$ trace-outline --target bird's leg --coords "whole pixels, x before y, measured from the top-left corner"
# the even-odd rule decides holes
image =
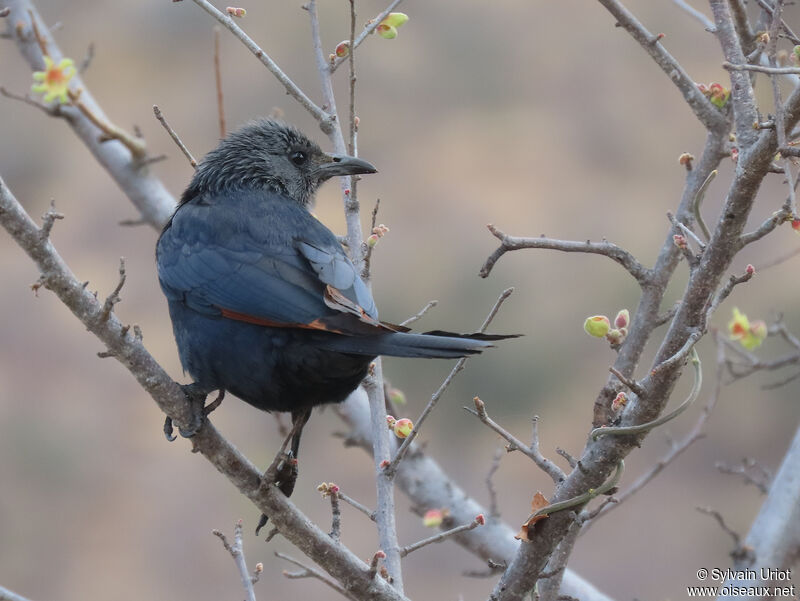
[[[291,497],[299,473],[298,464],[299,444],[303,428],[311,416],[311,408],[291,412],[293,426],[289,434],[285,439],[278,453],[269,468],[265,471],[263,479],[266,484],[275,484],[286,497]],[[262,528],[267,524],[268,516],[262,514],[256,529],[257,536]],[[291,443],[290,450],[286,453],[286,448]]]
[[[196,383],[180,386],[190,404],[192,417],[192,421],[188,428],[179,427],[180,434],[187,439],[195,435],[200,428],[204,419],[214,410],[220,405],[224,397],[224,389],[219,389],[217,398],[206,406],[205,403],[206,397],[211,390]],[[173,433],[173,421],[171,417],[167,416],[164,425],[164,433],[168,441],[173,441],[177,438]]]

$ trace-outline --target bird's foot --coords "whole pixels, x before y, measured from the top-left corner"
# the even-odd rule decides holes
[[[224,397],[224,390],[220,389],[217,398],[206,406],[205,401],[209,391],[207,388],[203,387],[196,383],[180,386],[190,404],[192,418],[188,427],[179,427],[179,432],[182,437],[186,438],[190,438],[197,433],[206,417],[220,405]],[[164,434],[168,441],[172,442],[178,437],[173,434],[173,421],[171,417],[167,416],[164,425]]]
[[[287,497],[291,496],[295,487],[299,472],[298,467],[298,461],[293,455],[291,451],[287,452],[281,451],[276,456],[272,463],[261,478],[264,485],[275,485]],[[258,537],[260,531],[267,523],[269,518],[264,513],[260,517],[255,533]]]

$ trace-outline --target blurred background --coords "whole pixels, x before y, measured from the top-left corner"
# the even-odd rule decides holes
[[[651,266],[668,230],[666,215],[679,201],[685,173],[676,160],[682,152],[701,153],[705,133],[668,79],[596,2],[437,1],[401,4],[410,19],[393,41],[370,37],[357,54],[360,154],[380,168],[359,185],[365,226],[376,198],[382,200],[378,220],[392,229],[373,255],[374,291],[383,319],[401,322],[434,298],[440,302],[418,325],[422,329],[474,330],[504,287],[516,287],[491,329],[526,334],[469,363],[421,433],[428,450],[471,495],[488,504],[484,480],[501,440],[461,409],[479,394],[497,420],[526,441],[532,415],[539,414],[542,450],[553,458],[556,445],[578,455],[590,426],[593,402],[613,360],[613,351],[581,330],[585,316],[636,308],[639,287],[621,268],[602,257],[527,250],[504,256],[486,281],[476,274],[497,243],[484,226],[491,222],[510,234],[613,240]],[[265,564],[259,599],[336,597],[317,580],[285,580],[275,549],[301,557],[279,537],[268,545],[251,535],[259,513],[182,440],[167,445],[161,430],[163,416],[120,364],[95,356],[103,348],[50,292],[31,293],[37,269],[5,233],[0,235],[0,584],[36,600],[241,598],[235,565],[210,530],[231,533],[236,519],[245,519],[247,560]],[[757,490],[717,471],[714,463],[752,457],[774,472],[798,423],[797,382],[770,392],[760,387],[782,376],[761,374],[727,387],[703,438],[644,490],[581,537],[569,565],[615,599],[680,599],[700,568],[729,567],[730,538],[697,505],[717,508],[735,531],[745,534],[762,500]],[[193,171],[151,114],[156,103],[198,158],[216,145],[218,136],[212,57],[212,20],[192,2],[37,1],[64,54],[80,62],[92,41],[97,50],[84,82],[113,121],[129,130],[138,125],[152,154],[170,156],[151,168],[178,197]],[[138,214],[64,123],[16,101],[0,98],[0,174],[32,216],[39,219],[53,198],[66,219],[56,224],[52,239],[79,279],[104,298],[116,285],[119,256],[126,257],[128,279],[116,310],[121,321],[140,324],[149,350],[179,382],[183,380],[165,303],[157,283],[154,260],[155,230],[117,225]],[[318,482],[333,481],[368,506],[375,506],[371,459],[332,436],[343,427],[331,410],[314,415],[306,431],[301,474],[294,501],[327,529],[331,510],[316,490]],[[277,108],[329,150],[330,144],[314,122],[236,39],[222,33],[223,83],[229,129]],[[252,2],[241,25],[319,103],[307,14],[299,2]],[[631,0],[629,6],[698,82],[728,81],[716,39],[671,3]],[[484,599],[495,581],[464,578],[462,571],[482,568],[481,561],[447,542],[411,554],[405,562],[407,595],[415,599]],[[765,271],[737,290],[715,317],[713,326],[724,329],[734,304],[755,320],[783,313],[792,331],[799,333],[797,260]],[[213,416],[218,428],[256,463],[266,467],[279,445],[275,419],[231,398]],[[527,516],[533,492],[552,493],[552,482],[520,454],[505,455],[495,478],[503,519],[516,526]],[[409,397],[406,415],[414,419],[452,366],[448,361],[385,360],[384,374]],[[651,436],[627,463],[623,489],[669,450],[668,434],[678,440],[694,425],[710,388],[708,384],[697,406]],[[793,250],[800,239],[786,226],[739,255],[735,273]],[[22,94],[32,85],[30,70],[10,40],[0,40],[0,85]],[[377,548],[375,531],[362,515],[343,507],[343,541],[365,559]],[[349,34],[348,1],[320,1],[324,43],[330,51]],[[316,214],[337,233],[345,232],[338,186],[330,184],[319,193]],[[787,194],[777,175],[763,185],[750,227],[776,211]],[[405,545],[430,534],[399,495],[400,537]],[[729,182],[731,165],[726,163],[705,198],[706,220],[715,221]],[[699,345],[709,383],[713,380],[714,347],[708,338]],[[669,306],[684,290],[686,270],[681,264],[664,305]],[[358,28],[386,4],[360,0]],[[346,69],[336,75],[340,109],[346,106]],[[771,357],[786,351],[779,341],[769,340],[758,354]],[[758,80],[759,100],[770,111],[769,85]],[[663,330],[659,330],[637,375],[644,374]],[[672,401],[677,404],[690,385],[684,380]]]

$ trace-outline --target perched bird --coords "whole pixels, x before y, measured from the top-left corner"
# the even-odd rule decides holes
[[[183,388],[191,400],[202,403],[209,391],[228,391],[259,410],[291,412],[296,426],[291,451],[297,456],[300,431],[314,405],[341,402],[360,384],[375,356],[455,358],[480,352],[502,336],[454,334],[438,331],[414,335],[403,327],[381,322],[371,294],[334,234],[309,212],[318,186],[331,177],[377,172],[371,164],[359,158],[327,154],[298,130],[277,121],[263,120],[252,123],[229,135],[201,161],[175,212],[159,238],[156,253],[160,285],[167,298],[181,363],[195,382]]]

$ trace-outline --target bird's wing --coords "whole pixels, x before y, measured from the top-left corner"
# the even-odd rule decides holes
[[[377,330],[399,331],[395,327],[379,322],[372,297],[333,233],[293,201],[277,194],[248,192],[226,192],[221,196],[181,206],[159,240],[157,251],[159,278],[167,298],[183,302],[196,311],[273,327],[296,327],[333,331],[345,334],[373,333]]]

